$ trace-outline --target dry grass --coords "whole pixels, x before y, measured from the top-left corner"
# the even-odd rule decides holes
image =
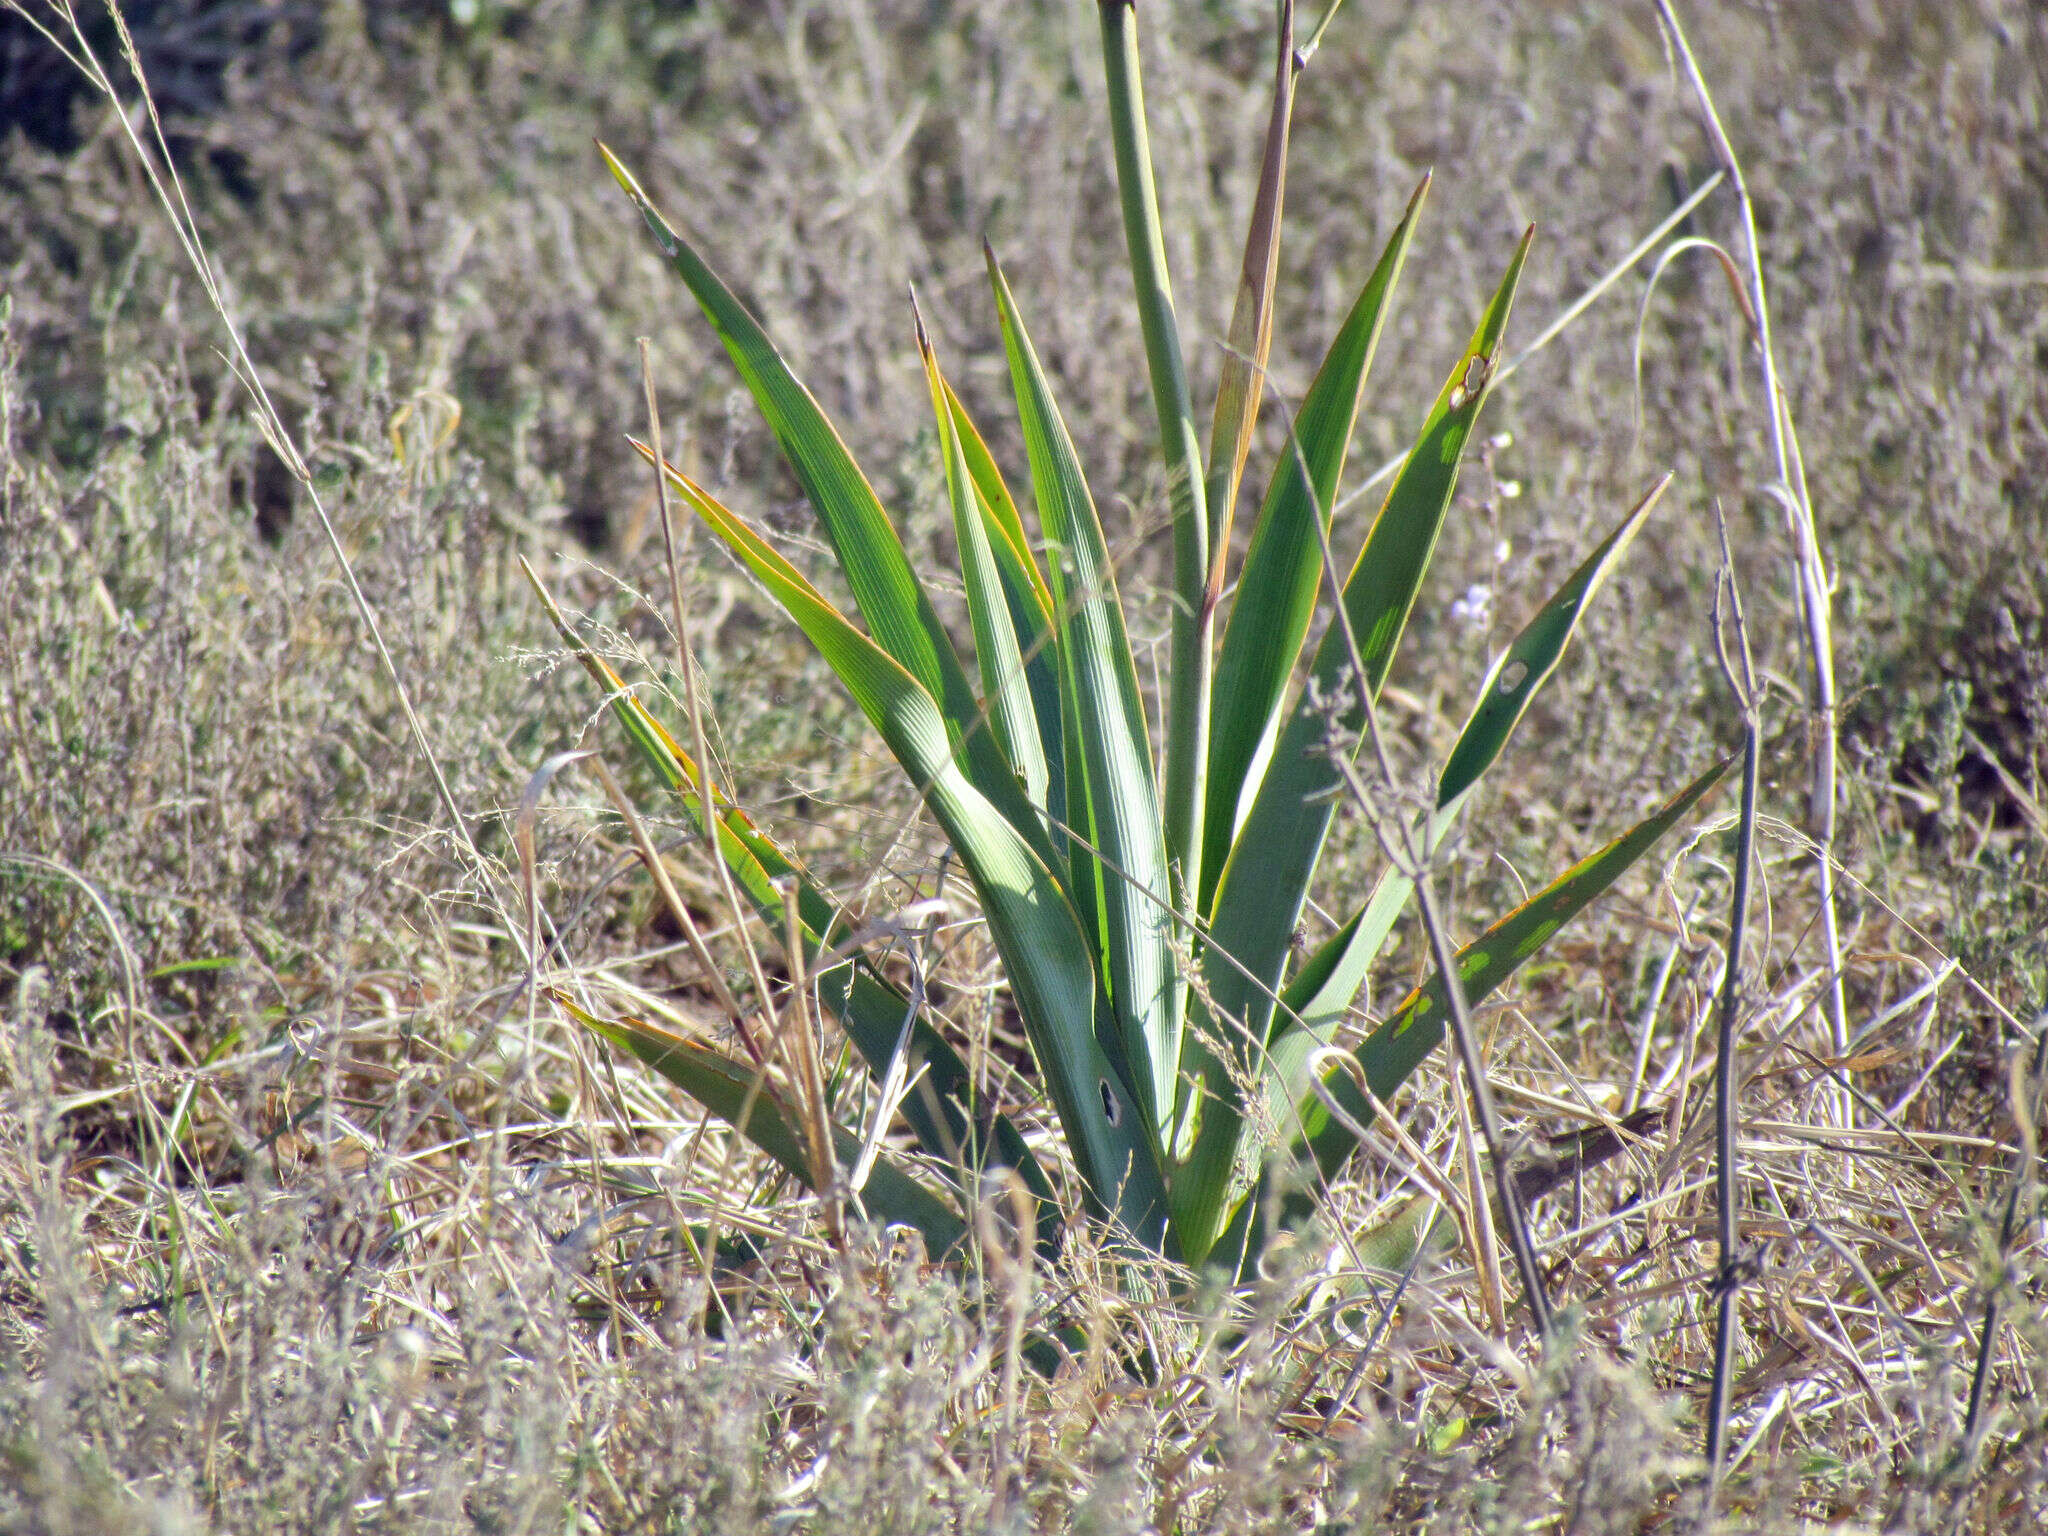
[[[1501,1105],[1533,1137],[1651,1104],[1658,1128],[1538,1206],[1537,1234],[1570,1334],[1542,1361],[1461,1248],[1348,1304],[1344,1235],[1412,1193],[1399,1146],[1356,1162],[1309,1242],[1240,1292],[1139,1305],[1173,1278],[1119,1275],[1083,1242],[1035,1267],[996,1229],[966,1273],[935,1272],[891,1234],[830,1246],[816,1211],[648,1075],[604,1060],[521,985],[512,822],[531,771],[555,749],[607,740],[515,573],[525,551],[635,665],[672,655],[647,485],[618,439],[641,419],[632,337],[653,335],[671,444],[807,557],[796,490],[586,148],[601,133],[746,283],[934,568],[951,563],[901,284],[913,277],[969,402],[993,402],[1000,364],[973,241],[997,240],[1111,514],[1145,636],[1164,637],[1162,513],[1125,298],[1087,7],[765,6],[733,17],[591,2],[491,6],[473,27],[333,4],[309,53],[276,34],[237,63],[206,115],[175,122],[202,228],[486,859],[488,887],[466,868],[326,548],[214,350],[220,335],[108,120],[83,103],[73,152],[6,140],[0,179],[0,1529],[31,1531],[1647,1530],[1692,1521],[1714,1297],[1710,1090],[1729,842],[1720,824],[1576,927],[1480,1017]],[[1788,556],[1740,324],[1710,260],[1682,257],[1648,309],[1639,435],[1630,387],[1639,277],[1504,388],[1395,680],[1404,760],[1443,751],[1487,653],[1662,465],[1680,481],[1515,748],[1519,775],[1482,795],[1442,887],[1467,932],[1735,737],[1707,621],[1724,502],[1765,677],[1765,835],[1743,1023],[1743,1228],[1757,1266],[1743,1297],[1724,1529],[2022,1530],[2048,1523],[2048,1274],[2037,1180],[1997,1252],[2027,1110],[2011,1064],[2048,997],[2048,431],[2038,381],[2048,362],[2048,22],[2022,2],[1854,7],[1810,0],[1687,17],[1758,198],[1784,372],[1834,573],[1845,720],[1841,847],[1854,1113],[1833,1108],[1810,864],[1797,837],[1807,750]],[[1367,465],[1396,449],[1523,221],[1543,225],[1509,342],[1529,335],[1671,205],[1663,167],[1696,181],[1709,155],[1643,6],[1419,7],[1350,0],[1300,102],[1273,370],[1292,396],[1422,165],[1438,177],[1359,443]],[[939,845],[856,716],[745,583],[700,545],[688,575],[708,701],[739,796],[877,916],[934,891]],[[1155,129],[1194,368],[1213,379],[1262,111],[1264,4],[1208,5],[1153,19]],[[570,770],[548,788],[535,829],[552,980],[618,1004],[703,1016],[702,984],[594,782]],[[949,1026],[1034,1120],[988,948],[962,909],[919,940]],[[1412,1147],[1462,1188],[1461,1122],[1442,1071],[1394,1106]],[[1981,1444],[1962,1434],[1986,1299],[2002,1307]],[[723,910],[696,848],[654,813],[684,897],[703,918]],[[1050,1319],[1077,1325],[1072,1360],[1048,1380],[1019,1351]],[[1333,868],[1362,891],[1376,856],[1356,819]],[[1423,955],[1410,932],[1374,995],[1394,997]],[[1699,232],[1734,238],[1718,199]]]

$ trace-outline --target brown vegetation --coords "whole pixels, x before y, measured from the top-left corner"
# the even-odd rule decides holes
[[[1696,1515],[1714,1269],[1710,1098],[1732,805],[1618,891],[1478,1015],[1497,1095],[1520,1135],[1559,1136],[1655,1107],[1620,1156],[1554,1181],[1535,1226],[1567,1336],[1541,1358],[1461,1242],[1347,1307],[1343,1238],[1415,1196],[1411,1156],[1466,1187],[1458,1100],[1436,1065],[1394,1107],[1402,1133],[1350,1167],[1324,1227],[1237,1292],[1180,1293],[1075,1239],[1055,1265],[1026,1266],[998,1223],[966,1272],[935,1269],[896,1233],[828,1243],[818,1210],[650,1074],[599,1053],[526,984],[516,816],[531,773],[563,747],[612,747],[514,560],[533,558],[634,674],[679,688],[650,485],[621,438],[643,420],[633,337],[652,336],[670,452],[824,573],[796,485],[589,147],[601,135],[720,259],[850,438],[928,570],[954,568],[905,279],[972,406],[1002,386],[977,241],[1000,244],[1117,541],[1126,594],[1164,646],[1165,508],[1123,272],[1089,7],[909,3],[719,7],[484,2],[472,23],[345,2],[256,37],[172,133],[201,230],[484,861],[462,849],[320,530],[221,357],[222,332],[103,104],[76,100],[76,145],[0,142],[0,1529],[27,1531],[1656,1530]],[[1679,478],[1518,741],[1516,777],[1481,793],[1439,886],[1460,933],[1636,814],[1739,731],[1709,627],[1724,506],[1764,684],[1761,886],[1742,1012],[1743,1291],[1723,1529],[2029,1530],[2048,1522],[2048,1305],[2028,1042],[2048,1001],[2048,265],[2048,21],[2023,0],[1871,6],[1804,0],[1686,17],[1757,201],[1777,346],[1833,577],[1843,717],[1839,855],[1850,1051],[1827,1045],[1806,816],[1802,637],[1746,331],[1711,255],[1680,255],[1647,302],[1640,270],[1501,389],[1388,697],[1402,767],[1441,755],[1490,653],[1663,466]],[[1398,452],[1524,223],[1540,225],[1508,345],[1524,343],[1713,167],[1648,5],[1349,2],[1298,105],[1272,382],[1293,400],[1422,168],[1437,176],[1353,463]],[[692,639],[730,782],[849,900],[880,916],[935,893],[941,843],[856,713],[748,583],[701,539],[689,557]],[[1213,388],[1265,109],[1267,5],[1147,6],[1154,133],[1192,369]],[[534,824],[549,979],[703,1016],[704,984],[595,781],[572,768],[549,785]],[[957,907],[918,941],[947,1019],[1028,1124],[1045,1122],[970,912]],[[724,911],[697,847],[616,754],[697,918]],[[1367,890],[1379,853],[1356,817],[1331,856],[1346,891]],[[1964,1433],[1988,1303],[1999,1319],[1977,1440]],[[1050,1376],[1024,1350],[1033,1328],[1066,1319],[1074,1348]],[[1422,935],[1403,929],[1379,1007],[1422,972]],[[1729,203],[1713,198],[1692,227],[1739,248]]]

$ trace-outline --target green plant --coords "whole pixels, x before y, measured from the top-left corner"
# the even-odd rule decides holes
[[[1263,1240],[1258,1184],[1305,1160],[1331,1171],[1353,1149],[1360,1128],[1442,1039],[1450,1000],[1441,977],[1416,990],[1342,1062],[1329,1048],[1426,861],[1506,742],[1663,488],[1655,486],[1550,599],[1492,667],[1418,828],[1382,833],[1407,850],[1334,937],[1293,965],[1291,943],[1335,811],[1451,503],[1462,456],[1488,392],[1530,237],[1524,236],[1341,584],[1327,558],[1332,513],[1369,366],[1428,184],[1419,187],[1300,404],[1256,521],[1219,641],[1234,507],[1264,383],[1295,77],[1315,45],[1296,50],[1284,5],[1272,116],[1206,460],[1200,450],[1165,269],[1129,0],[1102,0],[1102,37],[1122,208],[1173,505],[1175,606],[1160,772],[1103,532],[1073,445],[993,250],[988,261],[1043,544],[1035,549],[1006,480],[919,329],[972,624],[980,688],[968,676],[886,513],[830,423],[753,317],[607,149],[604,158],[720,337],[814,508],[867,627],[857,627],[742,519],[673,466],[656,471],[772,594],[832,667],[917,788],[969,875],[1091,1207],[1139,1245],[1192,1264],[1236,1264]],[[1008,1166],[1036,1196],[1041,1237],[1057,1232],[1050,1181],[1008,1118],[979,1102],[962,1057],[864,952],[859,926],[734,804],[574,631],[540,594],[635,744],[714,840],[725,869],[880,1080],[909,1066],[917,1084],[900,1106],[924,1153],[953,1177],[944,1199],[835,1123],[801,1069],[779,1085],[751,1033],[752,1065],[638,1019],[603,1019],[562,999],[581,1022],[655,1067],[812,1187],[836,1196],[846,1162],[871,1168],[859,1195],[872,1215],[916,1225],[936,1250],[959,1240],[980,1172]],[[1724,771],[1713,766],[1627,834],[1567,871],[1458,955],[1460,991],[1476,1001],[1506,978],[1694,806]],[[1299,689],[1293,682],[1325,579],[1338,608]]]

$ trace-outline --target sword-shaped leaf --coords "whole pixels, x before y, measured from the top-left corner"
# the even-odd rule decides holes
[[[841,614],[755,531],[673,466],[663,466],[669,481],[794,619],[867,716],[924,799],[965,864],[1089,1192],[1122,1219],[1140,1242],[1157,1247],[1165,1219],[1163,1183],[1148,1124],[1094,1036],[1097,966],[1064,892],[1039,853],[969,779],[952,753],[938,705],[905,668]]]
[[[714,782],[711,793],[718,812],[714,827],[720,856],[770,934],[789,931],[782,890],[794,884],[808,969],[822,1004],[836,1017],[879,1081],[899,1048],[907,1051],[909,1073],[923,1072],[922,1084],[901,1102],[901,1111],[924,1153],[943,1169],[960,1164],[977,1173],[990,1164],[1016,1168],[1039,1203],[1038,1228],[1042,1243],[1057,1247],[1060,1219],[1054,1191],[1038,1159],[1007,1114],[989,1114],[980,1106],[973,1074],[958,1053],[901,992],[874,973],[857,952],[834,958],[828,951],[845,947],[857,934],[857,924],[829,898],[796,858],[753,824],[744,811],[729,802]],[[609,699],[613,712],[649,767],[681,798],[687,815],[701,824],[698,767],[657,718],[629,691],[616,672],[575,631],[523,556],[522,567],[556,629]],[[980,1126],[991,1125],[986,1141]]]
[[[1066,847],[1063,829],[1071,821],[1066,800],[1065,745],[1052,596],[1029,546],[1013,497],[984,440],[949,383],[944,387],[948,406],[973,487],[1021,653],[1048,774],[1045,807],[1055,848]]]
[[[1554,672],[1576,625],[1672,480],[1668,472],[1651,487],[1609,536],[1582,562],[1495,662],[1440,777],[1436,816],[1453,817],[1482,775],[1492,766],[1538,690]]]
[[[1565,581],[1493,664],[1439,779],[1436,806],[1422,831],[1422,853],[1431,857],[1479,780],[1495,763],[1539,688],[1553,675],[1577,624],[1670,482],[1668,473],[1651,488],[1619,525]],[[1281,1034],[1297,1020],[1314,1030],[1334,1023],[1351,1005],[1371,963],[1413,890],[1412,880],[1391,867],[1383,871],[1365,907],[1340,935],[1342,950],[1328,961],[1328,976],[1291,1020],[1286,1013],[1276,1014],[1272,1034]]]
[[[916,335],[933,402],[949,504],[952,513],[985,704],[997,740],[1034,806],[1046,806],[1048,769],[1034,701],[1003,578],[990,537],[984,502],[973,481],[947,388],[920,316],[916,322]]]
[[[1069,757],[1081,768],[1083,794],[1069,782],[1069,809],[1085,800],[1092,818],[1096,883],[1105,975],[1132,1082],[1150,1127],[1159,1132],[1172,1121],[1181,1043],[1181,983],[1172,954],[1166,855],[1146,727],[1130,646],[1103,533],[1081,466],[1006,282],[991,250],[987,259],[1050,565],[1063,693],[1072,711]]]
[[[1309,689],[1298,699],[1221,879],[1211,926],[1211,944],[1223,947],[1238,963],[1217,965],[1210,980],[1219,1004],[1234,1011],[1247,1006],[1257,1012],[1253,1035],[1262,1038],[1269,1005],[1258,1000],[1278,984],[1292,932],[1333,811],[1340,775],[1323,750],[1328,724],[1317,698],[1336,705],[1341,727],[1359,733],[1364,725],[1342,627],[1333,622],[1318,648]],[[1379,690],[1422,581],[1453,495],[1463,452],[1486,392],[1529,241],[1526,236],[1466,351],[1438,398],[1343,587],[1343,600],[1373,694]]]
[[[1325,750],[1330,724],[1319,701],[1332,705],[1340,728],[1356,733],[1364,726],[1343,625],[1332,623],[1318,648],[1309,686],[1297,701],[1222,872],[1204,952],[1204,974],[1217,1028],[1238,1044],[1241,1071],[1255,1075],[1294,931],[1343,780]],[[1534,230],[1523,238],[1498,289],[1424,423],[1342,589],[1342,601],[1365,671],[1364,685],[1376,696],[1422,582],[1455,489],[1460,462],[1494,372],[1512,300]],[[1174,1177],[1175,1225],[1190,1261],[1200,1261],[1227,1220],[1244,1123],[1233,1077],[1212,1066],[1197,1089],[1203,1096],[1201,1127],[1190,1156]]]
[[[1109,125],[1135,300],[1144,344],[1173,521],[1173,592],[1167,708],[1166,789],[1161,832],[1174,866],[1187,878],[1202,835],[1201,780],[1206,762],[1213,611],[1204,596],[1210,576],[1210,530],[1203,462],[1173,304],[1142,89],[1135,0],[1100,0],[1099,9]],[[1155,1068],[1154,1095],[1172,1110],[1174,1065],[1170,1059],[1161,1078]],[[1171,1005],[1173,1044],[1179,1044],[1178,982]],[[1151,888],[1163,899],[1182,900],[1163,881]]]
[[[581,1025],[645,1063],[739,1132],[806,1187],[815,1187],[796,1112],[753,1068],[667,1029],[637,1018],[601,1019],[555,992],[555,1002]],[[966,1226],[960,1215],[884,1156],[876,1156],[858,1198],[867,1211],[885,1222],[913,1227],[923,1235],[932,1257],[943,1255],[964,1237]],[[834,1147],[841,1167],[852,1166],[863,1155],[860,1140],[842,1127],[833,1126]]]
[[[1467,1005],[1478,1004],[1544,947],[1552,936],[1627,871],[1719,782],[1734,759],[1726,758],[1709,768],[1649,817],[1575,865],[1459,952],[1458,971]],[[1385,1103],[1442,1039],[1446,1014],[1441,978],[1436,978],[1412,992],[1354,1052],[1374,1095]],[[1326,1173],[1335,1171],[1352,1149],[1356,1137],[1317,1102],[1303,1108],[1302,1119],[1316,1159]],[[1325,1081],[1335,1099],[1359,1125],[1369,1124],[1373,1112],[1346,1074],[1337,1071]]]
[[[1308,1084],[1327,1041],[1327,1030],[1292,1021],[1319,1018],[1329,1023],[1348,1006],[1357,983],[1343,968],[1358,951],[1353,935],[1366,914],[1362,912],[1313,954],[1281,997],[1283,1024],[1265,1055],[1262,1094],[1265,1117],[1298,1156],[1313,1154],[1323,1178],[1333,1177],[1356,1145],[1356,1135]],[[1539,952],[1549,939],[1634,865],[1719,782],[1735,759],[1729,757],[1712,766],[1641,823],[1578,863],[1459,952],[1459,974],[1468,1007],[1482,1001]],[[1354,1053],[1375,1098],[1387,1103],[1443,1038],[1445,1014],[1440,976],[1412,992]],[[1324,1089],[1357,1127],[1369,1126],[1375,1115],[1347,1071],[1333,1069],[1323,1076]],[[1308,1208],[1298,1196],[1288,1196],[1282,1226],[1305,1219]],[[1240,1228],[1248,1208],[1240,1194],[1229,1206]],[[1261,1198],[1250,1203],[1253,1227],[1258,1227]]]
[[[1555,671],[1580,618],[1633,539],[1671,479],[1668,473],[1646,494],[1602,544],[1571,574],[1495,662],[1440,777],[1437,805],[1422,832],[1422,856],[1432,856],[1479,778],[1493,765],[1539,688]],[[1259,1072],[1263,1110],[1261,1121],[1292,1134],[1295,1110],[1309,1092],[1309,1076],[1315,1052],[1329,1041],[1338,1022],[1351,1008],[1393,924],[1413,892],[1412,879],[1391,866],[1382,872],[1366,905],[1292,975],[1270,1020],[1266,1055]],[[1233,1205],[1249,1191],[1257,1176],[1262,1148],[1242,1134],[1228,1200]]]
[[[1271,753],[1287,691],[1311,622],[1323,573],[1322,544],[1310,520],[1320,514],[1327,529],[1370,366],[1430,180],[1425,176],[1327,353],[1296,415],[1289,443],[1274,471],[1245,559],[1218,661],[1208,771],[1201,910],[1209,912],[1222,866]]]
[[[816,513],[859,608],[880,648],[905,668],[940,706],[951,749],[959,755],[970,781],[1048,858],[1052,854],[1036,815],[983,720],[972,687],[887,514],[822,408],[790,368],[764,329],[688,241],[656,211],[630,173],[601,143],[599,151],[719,336]]]
[[[996,543],[1006,544],[1013,554],[1020,575],[1041,610],[1036,627],[1050,627],[1055,617],[1052,596],[1033,556],[1015,500],[982,435],[948,381],[943,385],[948,407],[973,482],[987,512],[1002,536]]]

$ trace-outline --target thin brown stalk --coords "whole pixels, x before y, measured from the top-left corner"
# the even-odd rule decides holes
[[[1450,1028],[1491,1165],[1495,1199],[1515,1257],[1535,1332],[1547,1342],[1554,1323],[1521,1195],[1510,1168],[1506,1141],[1503,1135],[1457,971],[1456,957],[1434,895],[1427,866],[1417,859],[1414,878],[1419,914],[1443,985]],[[1492,1209],[1481,1199],[1474,1199],[1482,1226],[1492,1221]],[[1368,715],[1376,751],[1380,751],[1377,721]]]
[[[1417,847],[1405,816],[1379,814],[1348,756],[1339,755],[1337,765],[1361,801],[1390,860],[1413,883],[1418,910],[1443,987],[1450,1032],[1471,1093],[1472,1108],[1490,1158],[1497,1205],[1516,1260],[1534,1331],[1547,1343],[1552,1330],[1552,1314],[1522,1201],[1508,1165],[1507,1151],[1471,1023],[1453,948],[1431,885],[1428,856]],[[1334,619],[1346,647],[1353,682],[1381,778],[1390,791],[1397,791],[1399,780],[1380,728],[1376,699],[1344,598],[1325,520],[1319,514],[1310,519],[1320,543],[1324,571],[1332,592]],[[1290,428],[1290,447],[1298,457],[1302,451]],[[1483,1264],[1488,1256],[1474,1255]]]
[[[1459,1072],[1466,1078],[1468,1090],[1465,1094],[1452,1093],[1462,1161],[1465,1193],[1474,1221],[1473,1249],[1480,1283],[1482,1308],[1489,1327],[1503,1336],[1507,1329],[1507,1298],[1499,1260],[1498,1235],[1491,1202],[1487,1196],[1480,1152],[1480,1137],[1475,1128],[1473,1115],[1474,1083],[1464,1069],[1461,1052]]]
[[[675,637],[687,680],[692,666],[686,639],[684,595],[667,477],[662,468],[664,460],[660,416],[653,375],[650,338],[642,336],[637,341],[650,445],[655,461],[654,479],[675,630]]]
[[[676,921],[720,1008],[732,1024],[757,1067],[765,1064],[767,1056],[747,1021],[747,1015],[725,982],[722,970],[710,952],[688,908],[677,893],[665,865],[634,808],[601,757],[591,757],[592,766],[613,805],[624,822],[638,852],[672,918]]]
[[[1724,674],[1737,699],[1743,728],[1743,774],[1726,956],[1718,1004],[1718,1034],[1716,1070],[1716,1192],[1719,1259],[1714,1286],[1717,1310],[1713,1368],[1707,1414],[1705,1454],[1709,1469],[1708,1519],[1723,1470],[1738,1298],[1746,1267],[1737,1219],[1739,1173],[1736,1131],[1738,1080],[1735,1057],[1741,1005],[1741,959],[1748,925],[1760,782],[1761,707],[1755,670],[1726,528],[1717,505],[1723,562],[1718,578],[1714,618],[1716,642]],[[1733,634],[1739,666],[1729,656],[1728,637]]]
[[[1749,317],[1754,329],[1776,479],[1770,490],[1783,505],[1793,546],[1794,574],[1807,641],[1810,750],[1807,831],[1813,842],[1822,944],[1829,975],[1827,1014],[1835,1054],[1847,1052],[1848,1029],[1834,869],[1837,784],[1837,703],[1832,654],[1830,589],[1789,404],[1778,375],[1753,202],[1743,169],[1714,106],[1708,86],[1670,0],[1655,0],[1657,11],[1696,100],[1706,133],[1736,196],[1744,238]]]
[[[741,946],[763,1013],[773,1022],[774,1008],[766,976],[748,926],[748,912],[739,895],[718,843],[716,791],[711,776],[707,737],[697,682],[694,656],[689,641],[673,511],[665,469],[659,409],[654,388],[650,345],[645,337],[639,343],[643,391],[648,419],[649,441],[675,624],[675,638],[681,665],[685,711],[690,725],[699,803],[699,822],[707,857]],[[743,1034],[758,1063],[764,1059],[756,1042]]]
[[[1211,569],[1203,597],[1204,624],[1209,623],[1223,591],[1235,508],[1264,390],[1270,349],[1286,175],[1286,163],[1296,77],[1304,61],[1294,48],[1294,0],[1280,0],[1273,100],[1263,147],[1260,178],[1249,225],[1241,273],[1225,347],[1210,436],[1207,509],[1211,524]]]
[[[1002,1189],[977,1203],[976,1222],[980,1239],[976,1256],[987,1261],[1004,1290],[1002,1349],[996,1441],[992,1458],[996,1480],[990,1527],[999,1528],[1010,1501],[1023,1495],[1026,1460],[1019,1430],[1024,1335],[1031,1308],[1036,1247],[1036,1203],[1014,1171],[1004,1171]],[[1008,1201],[1007,1223],[999,1220],[995,1205],[998,1198]]]

